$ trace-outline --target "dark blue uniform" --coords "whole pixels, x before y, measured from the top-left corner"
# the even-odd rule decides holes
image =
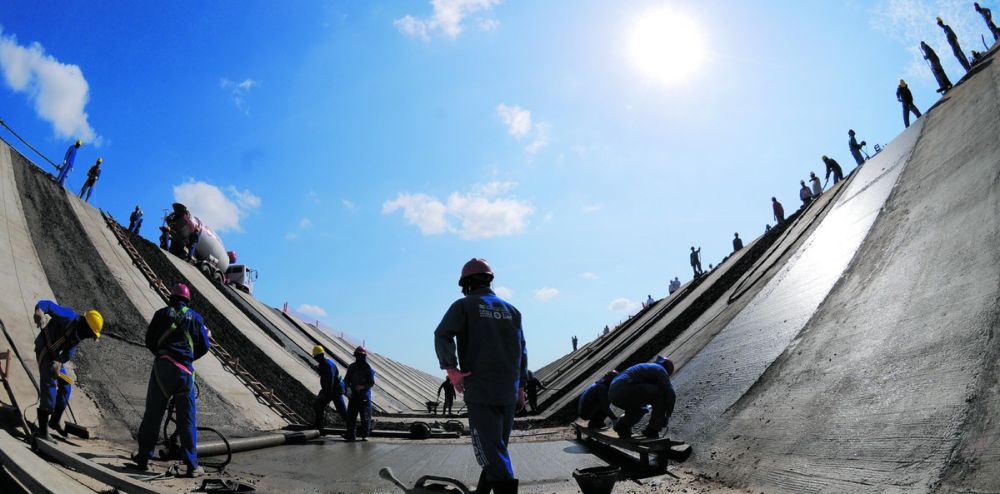
[[[54,301],[40,300],[34,308],[50,316],[50,320],[35,339],[34,348],[39,368],[40,386],[39,403],[38,407],[40,411],[51,412],[56,420],[65,408],[71,393],[71,386],[58,375],[66,373],[64,364],[73,358],[82,339],[90,336],[91,332],[84,318],[69,308],[58,305]]]
[[[581,396],[578,403],[578,413],[581,418],[588,421],[588,427],[593,428],[604,428],[606,418],[617,420],[616,416],[610,408],[610,401],[608,396],[611,379],[604,377],[587,387]]]
[[[196,406],[193,362],[207,353],[211,345],[203,318],[182,301],[176,301],[170,306],[157,310],[148,327],[145,338],[147,347],[155,356],[147,390],[146,407],[139,431],[139,451],[137,461],[142,462],[152,458],[162,420],[169,400],[173,398],[184,462],[190,469],[197,468],[196,439]]]
[[[344,384],[340,377],[336,364],[329,358],[324,356],[319,363],[317,370],[320,376],[321,384],[321,389],[314,403],[314,409],[317,429],[322,429],[324,424],[324,416],[326,408],[332,401],[338,413],[342,420],[347,423],[347,409],[344,398]]]
[[[347,439],[352,440],[356,437],[366,438],[371,430],[372,405],[371,400],[371,390],[375,382],[375,372],[365,359],[350,364],[345,372],[344,383],[349,393],[349,402],[347,412]],[[360,413],[361,423],[359,428],[357,418]]]
[[[515,479],[508,451],[508,444],[520,387],[527,381],[527,354],[522,328],[520,311],[500,298],[490,288],[480,288],[452,304],[435,331],[435,347],[441,369],[456,368],[472,374],[464,379],[466,405],[468,410],[470,431],[477,460],[489,481],[507,481]]]
[[[66,179],[74,164],[77,148],[74,142],[67,150],[64,156],[64,160],[60,168],[57,180],[60,186],[64,185]]]
[[[644,433],[650,435],[657,433],[665,427],[673,410],[676,397],[666,368],[656,363],[641,363],[628,368],[612,381],[609,391],[610,402],[626,411],[624,415],[615,425],[615,429],[622,437],[629,437],[632,429],[645,412],[645,405],[653,405],[649,424]]]

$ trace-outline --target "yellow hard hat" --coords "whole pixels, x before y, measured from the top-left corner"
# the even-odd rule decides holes
[[[312,350],[312,355],[313,357],[324,354],[325,350],[323,346],[319,345],[315,345]]]
[[[902,87],[907,87],[905,80],[901,79],[900,78],[899,86]]]
[[[103,162],[103,158],[101,157],[100,156],[97,160],[97,164],[101,164]]]
[[[82,140],[78,139],[75,144],[76,147],[78,147],[82,146]]]
[[[93,332],[95,336],[95,338],[99,339],[101,335],[101,331],[103,327],[103,317],[97,310],[91,309],[86,312],[84,316],[86,320],[88,325]]]

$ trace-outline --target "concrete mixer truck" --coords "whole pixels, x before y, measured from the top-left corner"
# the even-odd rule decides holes
[[[171,212],[164,217],[164,223],[161,227],[160,247],[181,258],[193,263],[208,277],[219,283],[226,283],[226,273],[230,266],[230,256],[225,250],[221,238],[197,217],[191,214],[185,205],[180,203],[173,203]]]

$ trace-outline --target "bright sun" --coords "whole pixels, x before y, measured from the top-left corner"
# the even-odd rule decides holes
[[[703,35],[699,25],[692,19],[683,13],[667,9],[650,12],[640,18],[633,27],[629,41],[629,49],[631,57],[638,67],[649,76],[663,83],[672,83],[685,80],[701,66],[705,59],[705,45]]]

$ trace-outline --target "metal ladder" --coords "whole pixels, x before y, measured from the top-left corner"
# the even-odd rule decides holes
[[[301,424],[305,422],[301,416],[274,394],[273,390],[258,380],[244,367],[240,363],[238,358],[233,356],[212,337],[211,352],[216,356],[226,370],[231,373],[250,390],[260,402],[273,410],[286,421],[293,424]],[[135,248],[121,226],[112,216],[102,210],[101,213],[108,227],[116,238],[121,246],[131,258],[133,263],[147,279],[151,288],[158,293],[165,302],[169,299],[170,292],[165,285]]]

